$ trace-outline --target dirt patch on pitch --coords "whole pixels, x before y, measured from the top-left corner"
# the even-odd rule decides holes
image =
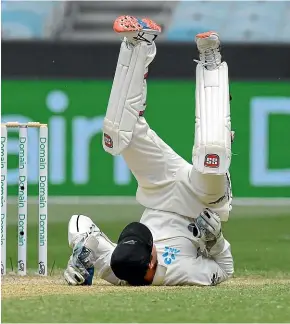
[[[204,289],[201,287],[192,287],[188,286],[176,287],[166,287],[162,286],[152,287],[138,287],[118,286],[114,286],[102,280],[95,280],[93,285],[89,287],[79,286],[75,287],[67,285],[61,276],[55,276],[43,278],[44,277],[31,276],[21,277],[14,275],[6,275],[2,280],[2,299],[12,298],[23,299],[30,297],[54,295],[90,294],[105,293],[112,293],[128,291],[132,292],[136,291],[140,292],[142,290],[147,293],[150,291],[179,290],[184,289]],[[238,277],[221,284],[217,287],[223,287],[244,288],[269,285],[289,285],[290,290],[290,279],[275,279],[248,277]]]

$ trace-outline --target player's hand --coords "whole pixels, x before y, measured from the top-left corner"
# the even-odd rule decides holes
[[[78,269],[79,269],[83,276],[86,277],[88,272],[87,270],[93,267],[95,262],[96,262],[98,257],[97,252],[99,243],[97,239],[94,235],[88,235],[84,237],[75,245],[75,246],[73,250],[72,259],[72,265]]]
[[[82,267],[78,267],[74,264],[73,257],[72,255],[69,260],[67,268],[64,273],[64,278],[68,284],[69,285],[74,285],[72,286],[81,285],[92,285],[92,283],[94,275],[94,268],[93,266],[87,269],[85,269]]]
[[[78,269],[75,268],[69,264],[67,268],[64,273],[64,278],[68,284],[69,285],[74,285],[72,286],[81,285],[85,282],[85,279],[81,273],[80,273]]]
[[[91,235],[86,235],[74,246],[73,253],[69,260],[67,269],[65,271],[64,275],[65,279],[69,285],[91,285],[94,273],[94,263],[97,259],[97,255],[96,253],[98,245],[98,241],[95,236]]]
[[[193,233],[194,237],[195,237],[202,240],[202,241],[207,242],[216,240],[220,237],[221,233],[221,221],[219,215],[208,208],[206,208],[196,219],[193,228]]]

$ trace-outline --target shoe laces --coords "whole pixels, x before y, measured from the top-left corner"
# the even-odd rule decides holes
[[[134,38],[135,40],[140,41],[144,41],[148,43],[149,45],[153,44],[151,43],[156,40],[157,36],[157,35],[146,34],[145,32],[141,32],[135,37]],[[147,38],[143,36],[145,36],[150,36],[151,39],[150,40]]]
[[[200,60],[193,60],[196,62],[201,64],[206,67],[213,66],[214,68],[218,67],[221,63],[221,55],[219,49],[207,49],[201,52],[200,53]]]
[[[148,34],[144,32],[139,32],[138,34],[131,39],[128,39],[126,36],[126,44],[128,48],[131,48],[138,44],[139,42],[144,41],[149,45],[150,45],[156,40],[157,36],[158,35]]]

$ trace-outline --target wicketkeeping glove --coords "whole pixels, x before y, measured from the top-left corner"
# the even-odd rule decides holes
[[[72,285],[76,286],[77,285],[81,285],[85,282],[85,278],[83,276],[79,271],[79,270],[75,268],[71,265],[69,264],[67,268],[64,273],[64,278],[68,284],[68,285]]]
[[[94,274],[94,267],[88,269],[87,271],[89,275],[85,278],[79,271],[79,270],[75,268],[70,265],[68,265],[68,266],[64,273],[64,277],[68,285],[75,285],[73,286],[80,285],[92,285],[92,282]]]
[[[218,239],[220,237],[221,233],[221,221],[219,215],[208,208],[207,208],[203,210],[203,211],[196,219],[194,225],[192,226],[193,236],[205,242],[213,241]]]
[[[98,245],[97,239],[94,236],[90,235],[81,239],[74,247],[72,256],[71,256],[69,261],[68,266],[64,273],[64,277],[69,285],[91,285],[94,273],[94,263],[97,258],[95,253]]]

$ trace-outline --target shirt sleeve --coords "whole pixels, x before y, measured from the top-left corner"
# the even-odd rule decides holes
[[[103,232],[100,232],[99,236],[98,237],[98,243],[99,243],[97,251],[97,259],[94,265],[96,276],[112,284],[117,285],[122,285],[125,283],[124,282],[118,279],[113,272],[110,266],[111,258],[113,252],[116,246],[116,244],[111,241]]]
[[[222,235],[221,237],[211,249],[209,253],[210,256],[218,265],[227,275],[229,277],[233,275],[234,271],[234,265],[233,258],[231,252],[231,247],[229,243]]]
[[[118,279],[113,272],[110,266],[110,262],[112,253],[114,251],[110,251],[100,256],[94,265],[98,277],[114,285],[125,285],[126,283]]]
[[[181,262],[180,266],[184,273],[181,277],[183,284],[201,285],[206,286],[215,285],[224,281],[230,278],[234,271],[233,260],[231,252],[230,245],[227,241],[223,239],[224,243],[223,249],[217,254],[213,254],[208,257],[201,255],[196,258],[184,258]]]

